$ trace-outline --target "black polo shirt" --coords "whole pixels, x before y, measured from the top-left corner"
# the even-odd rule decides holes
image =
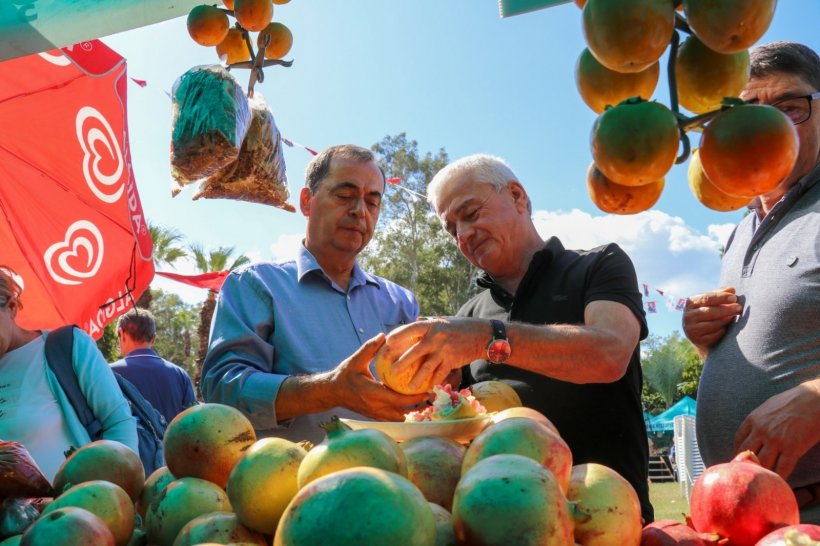
[[[641,499],[643,516],[647,523],[653,521],[653,511],[648,494],[648,443],[640,396],[642,380],[638,346],[636,346],[624,376],[612,384],[572,384],[508,365],[494,365],[483,359],[470,364],[471,381],[501,380],[515,388],[525,406],[538,410],[553,422],[572,451],[574,464],[593,462],[605,465],[615,470],[631,483]],[[585,305],[600,300],[619,302],[631,309],[641,325],[640,339],[644,339],[648,332],[634,267],[628,256],[615,243],[584,251],[566,250],[558,239],[553,236],[535,255],[514,296],[509,294],[486,274],[479,276],[478,285],[486,289],[464,305],[458,315],[536,324],[583,324]]]

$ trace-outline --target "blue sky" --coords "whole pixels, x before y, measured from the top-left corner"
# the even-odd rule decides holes
[[[494,0],[295,0],[275,8],[274,17],[293,31],[292,68],[266,68],[265,82],[255,88],[265,96],[283,136],[315,149],[346,142],[370,146],[389,134],[405,133],[418,142],[421,153],[445,148],[451,159],[482,151],[506,158],[531,195],[536,223],[542,236],[558,235],[568,247],[585,248],[616,240],[634,260],[640,283],[648,284],[659,312],[648,316],[651,333],[664,336],[679,328],[681,314],[669,308],[657,288],[676,299],[717,286],[720,246],[743,213],[718,213],[707,210],[691,195],[686,180],[686,165],[673,167],[660,200],[650,212],[620,218],[601,213],[588,198],[584,176],[590,160],[589,134],[596,115],[584,105],[574,86],[574,65],[584,45],[580,10],[572,3],[502,20]],[[172,104],[167,94],[176,78],[195,65],[218,63],[214,49],[199,46],[188,37],[184,17],[102,38],[128,60],[129,76],[148,81],[146,88],[129,85],[129,123],[134,169],[145,213],[151,222],[176,229],[208,248],[231,245],[257,260],[288,258],[304,231],[304,217],[265,206],[225,200],[192,201],[193,187],[171,199],[169,152]],[[780,0],[772,26],[761,41],[798,40],[820,51],[820,0]],[[303,183],[304,169],[311,157],[303,148],[284,149],[293,204]],[[152,286],[179,292],[187,301],[202,301],[205,292],[158,278]],[[664,71],[654,99],[670,104]],[[249,71],[235,69],[236,78],[246,87]],[[185,263],[177,271],[193,271]]]

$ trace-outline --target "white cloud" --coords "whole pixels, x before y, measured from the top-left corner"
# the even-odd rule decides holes
[[[300,244],[304,237],[304,233],[281,234],[274,243],[269,248],[273,257],[273,261],[285,261],[295,259]]]
[[[635,266],[640,284],[647,283],[653,289],[663,290],[673,306],[678,298],[713,289],[718,281],[720,265],[720,249],[731,230],[731,224],[709,226],[707,233],[703,234],[688,224],[681,218],[656,210],[630,216],[602,215],[597,216],[575,209],[568,211],[534,211],[533,218],[537,229],[543,237],[558,236],[566,248],[590,248],[611,242],[619,244],[629,255]]]

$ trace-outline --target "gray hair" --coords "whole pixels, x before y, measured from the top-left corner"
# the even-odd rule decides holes
[[[19,298],[23,290],[23,286],[22,279],[14,270],[9,267],[0,265],[0,307],[4,307],[12,300],[17,300],[18,306],[22,309],[22,305]]]
[[[520,182],[508,164],[499,157],[486,154],[474,154],[457,160],[447,165],[434,176],[427,188],[427,196],[428,200],[435,210],[438,210],[438,202],[441,194],[446,186],[461,175],[470,174],[474,182],[492,184],[498,193],[511,181]],[[530,213],[532,212],[532,204],[528,198],[527,206]]]
[[[751,78],[758,78],[764,77],[774,73],[783,73],[796,75],[809,84],[816,90],[820,90],[820,58],[817,53],[810,48],[800,43],[784,41],[778,41],[758,46],[750,50]]]

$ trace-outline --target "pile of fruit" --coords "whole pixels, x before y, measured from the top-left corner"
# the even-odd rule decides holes
[[[59,494],[24,532],[0,543],[7,545],[189,546],[211,544],[239,544],[263,546],[348,545],[409,546],[471,544],[481,545],[634,546],[718,544],[760,546],[811,544],[820,537],[820,526],[798,525],[797,503],[787,484],[775,474],[759,466],[751,453],[741,454],[735,461],[709,468],[693,487],[691,526],[666,520],[642,527],[639,500],[631,485],[613,470],[596,463],[573,465],[570,449],[547,418],[530,408],[512,407],[493,414],[492,423],[466,446],[445,437],[421,437],[399,444],[377,429],[351,430],[337,419],[326,425],[327,439],[311,448],[279,438],[257,439],[249,421],[237,409],[217,404],[204,404],[187,409],[171,422],[164,437],[167,465],[145,478],[138,456],[123,445],[102,439],[73,452],[58,472],[53,486]]]
[[[689,167],[689,186],[699,201],[712,210],[733,211],[747,205],[753,197],[772,191],[794,169],[798,148],[797,134],[788,116],[772,106],[747,104],[737,98],[749,79],[749,47],[756,43],[769,27],[775,11],[775,0],[574,0],[583,10],[583,28],[588,48],[581,53],[576,66],[576,84],[582,98],[599,116],[593,126],[591,140],[593,161],[587,172],[587,185],[591,198],[602,211],[628,215],[650,209],[662,195],[665,177],[675,163],[682,163],[690,155],[687,131],[703,129],[699,153],[693,154]],[[669,47],[670,107],[650,101],[660,75],[659,59]],[[691,34],[681,45],[678,30]],[[679,105],[695,114],[692,118],[680,112]]]

